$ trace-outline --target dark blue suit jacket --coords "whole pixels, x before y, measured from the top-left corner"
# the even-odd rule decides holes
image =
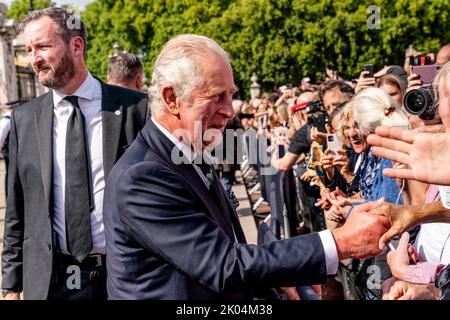
[[[315,234],[298,237],[261,246],[247,245],[236,213],[227,199],[222,197],[224,203],[216,203],[192,164],[173,165],[170,154],[175,146],[150,120],[111,171],[106,187],[104,201],[104,219],[106,234],[106,250],[108,277],[108,294],[110,299],[252,299],[254,289],[293,284],[320,283],[326,281],[326,269],[324,252],[319,236]],[[230,230],[234,230],[237,242],[234,236]]]

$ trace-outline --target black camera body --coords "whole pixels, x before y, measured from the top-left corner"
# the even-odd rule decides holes
[[[307,112],[308,116],[307,121],[308,125],[312,127],[316,127],[320,132],[327,133],[326,129],[325,124],[330,122],[329,121],[328,113],[320,108],[320,104],[319,101],[313,101],[315,102],[311,102],[307,108]]]
[[[406,110],[411,114],[419,116],[422,120],[429,120],[434,119],[437,111],[438,104],[437,97],[435,97],[435,93],[432,86],[432,82],[442,66],[438,64],[429,65],[413,66],[413,72],[419,75],[423,84],[421,88],[409,91],[404,97],[403,103]]]
[[[405,95],[403,103],[405,108],[407,112],[413,115],[419,116],[423,120],[430,120],[434,119],[437,111],[438,104],[433,90],[432,85],[425,85],[418,89],[411,90]]]

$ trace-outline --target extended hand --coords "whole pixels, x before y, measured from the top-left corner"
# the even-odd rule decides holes
[[[374,154],[405,164],[406,168],[398,169],[390,168],[383,171],[385,175],[392,178],[411,179],[441,185],[450,185],[450,169],[445,165],[450,157],[450,96],[443,94],[440,97],[439,113],[446,131],[445,133],[433,133],[413,131],[406,129],[391,127],[377,127],[375,135],[369,135],[367,139],[368,143],[375,146],[373,149]],[[446,79],[450,87],[450,76]]]
[[[405,231],[402,235],[396,250],[390,251],[387,255],[387,262],[393,276],[398,279],[403,280],[405,279],[405,275],[409,264],[409,256],[408,251],[409,233]]]
[[[417,222],[412,211],[413,207],[410,206],[396,205],[385,202],[380,202],[378,206],[374,207],[372,211],[378,214],[383,214],[390,220],[391,226],[389,230],[380,238],[379,243],[379,248],[384,249],[387,243],[395,236],[414,227]]]
[[[383,294],[382,299],[385,300],[438,300],[441,294],[440,289],[436,288],[434,284],[422,285],[424,284],[415,284],[397,279],[393,277],[383,282],[382,287]]]
[[[378,245],[379,240],[384,233],[388,230],[391,225],[389,219],[382,214],[370,211],[380,203],[378,202],[370,202],[354,207],[349,217],[343,227],[338,228],[331,230],[336,243],[338,254],[340,260],[348,258],[356,258],[360,259],[377,256],[383,252]]]

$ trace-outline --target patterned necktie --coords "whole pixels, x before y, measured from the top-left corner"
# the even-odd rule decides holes
[[[209,184],[208,187],[209,190],[212,185],[215,192],[221,192],[220,189],[215,183],[222,183],[219,181],[216,182],[215,176],[213,170],[214,170],[213,166],[207,163],[204,159],[205,158],[201,159],[200,160],[201,156],[198,156],[195,160],[195,162],[202,172],[203,174],[206,178]],[[235,210],[236,210],[239,205],[239,202],[237,198],[232,190],[228,190],[224,187],[226,195],[231,204]]]
[[[79,262],[83,261],[92,249],[92,244],[90,214],[93,209],[90,174],[90,167],[88,159],[88,149],[86,143],[85,122],[78,103],[78,97],[74,96],[67,96],[64,100],[68,101],[74,108],[67,124],[66,141],[65,172],[65,214],[66,226],[67,246],[68,250]]]

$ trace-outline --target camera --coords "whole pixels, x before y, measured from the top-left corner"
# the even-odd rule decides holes
[[[407,112],[413,115],[417,115],[424,120],[430,120],[434,118],[437,111],[437,103],[434,91],[431,85],[426,85],[419,89],[415,89],[410,91],[405,95],[404,100],[404,106]]]
[[[438,64],[426,65],[413,67],[413,72],[419,75],[423,83],[422,87],[418,89],[414,89],[408,92],[405,96],[403,102],[406,111],[411,114],[419,116],[422,120],[430,120],[434,118],[437,111],[438,102],[432,87],[432,81],[442,66]]]
[[[431,57],[425,54],[421,54],[423,55],[413,56],[409,57],[410,60],[409,63],[411,66],[430,65],[434,64],[434,62],[431,58]]]
[[[320,107],[320,100],[316,100],[318,101],[310,102],[306,110],[308,115],[307,121],[308,125],[315,127],[321,132],[326,133],[325,123],[329,123],[329,118],[327,112],[322,110]]]

